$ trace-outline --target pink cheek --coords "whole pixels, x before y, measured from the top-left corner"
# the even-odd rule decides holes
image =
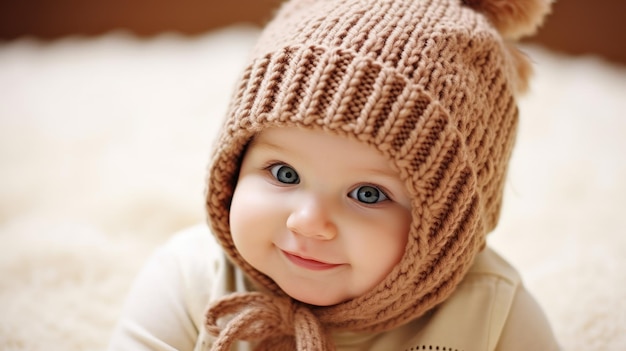
[[[244,226],[248,227],[258,225],[259,222],[265,222],[274,217],[283,210],[285,200],[283,196],[264,180],[250,179],[238,184],[231,206],[231,227],[238,226]]]

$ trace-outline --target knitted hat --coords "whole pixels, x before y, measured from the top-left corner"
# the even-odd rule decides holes
[[[419,317],[447,298],[462,279],[498,221],[506,170],[514,141],[518,114],[515,96],[526,87],[530,70],[528,61],[510,42],[532,33],[549,10],[548,0],[293,0],[284,4],[263,32],[240,81],[215,148],[209,173],[206,202],[210,223],[214,234],[231,260],[262,288],[263,292],[233,294],[215,302],[207,312],[206,328],[216,339],[213,350],[226,350],[235,339],[256,340],[261,350],[325,350],[334,348],[328,336],[331,331],[377,332],[391,329]],[[229,208],[245,147],[256,134],[267,128],[289,126],[323,131],[369,144],[388,158],[404,183],[412,201],[412,220],[404,256],[383,281],[364,295],[333,306],[310,306],[291,299],[270,279],[245,262],[234,245],[229,228]]]

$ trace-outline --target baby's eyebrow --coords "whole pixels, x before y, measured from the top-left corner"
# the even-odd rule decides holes
[[[389,170],[377,168],[367,168],[362,170],[364,172],[368,172],[366,173],[372,174],[383,177],[396,179],[397,177],[398,179],[398,173],[392,170]]]
[[[256,137],[250,142],[249,147],[259,147],[282,151],[286,148],[280,146],[280,145],[273,143],[266,139]]]

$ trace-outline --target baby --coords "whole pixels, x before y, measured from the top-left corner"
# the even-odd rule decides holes
[[[549,3],[538,0],[291,0],[284,4],[262,34],[239,83],[215,148],[209,171],[206,201],[210,228],[202,226],[179,233],[155,253],[137,278],[110,344],[110,350],[443,350],[447,351],[520,350],[559,350],[544,313],[523,285],[517,271],[486,245],[486,235],[497,226],[507,166],[512,151],[518,116],[516,97],[525,89],[530,71],[528,60],[510,43],[536,29],[549,9]]]

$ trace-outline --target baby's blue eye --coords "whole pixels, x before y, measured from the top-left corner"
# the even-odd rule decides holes
[[[271,173],[279,182],[287,184],[299,184],[299,177],[296,171],[292,167],[285,165],[279,164],[271,167],[270,170]]]
[[[387,200],[387,196],[379,189],[373,186],[365,185],[366,186],[361,186],[357,188],[350,192],[349,196],[356,199],[360,202],[368,204],[372,204]]]

